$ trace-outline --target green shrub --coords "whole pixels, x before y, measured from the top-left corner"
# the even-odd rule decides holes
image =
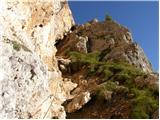
[[[95,68],[95,66],[99,63],[99,59],[98,55],[99,57],[99,52],[94,52],[86,54],[88,53],[82,53],[74,51],[73,52],[69,52],[69,56],[71,57],[72,64],[71,62],[70,66],[72,70],[73,71],[77,71],[82,68],[82,67],[86,65],[87,67],[88,65],[88,69],[87,74],[90,75],[94,74],[96,73]]]
[[[96,94],[97,97],[103,99],[101,98],[105,98],[105,93],[108,91],[114,91],[116,88],[116,84],[115,83],[111,81],[106,81],[108,82],[105,82],[99,85],[98,86],[95,90]]]
[[[124,84],[125,86],[126,84],[126,87],[132,86],[133,83],[135,78],[140,75],[143,75],[144,74],[143,71],[138,69],[131,65],[130,65],[127,63],[120,62],[116,63],[110,62],[106,62],[104,66],[105,66],[105,70],[103,71],[108,71],[112,72],[112,75],[111,80],[118,81]]]
[[[99,60],[102,61],[105,56],[111,52],[111,48],[108,48],[104,50],[100,53],[99,58]]]
[[[15,41],[12,41],[13,47],[13,49],[17,50],[15,51],[20,51],[21,47],[21,45]]]
[[[81,53],[77,52],[73,51],[75,52],[70,52],[69,54],[70,56],[72,61],[75,62],[76,61],[77,62],[81,62],[91,64],[97,64],[99,60],[99,59],[98,55],[99,57],[99,52],[94,52],[86,54],[87,53]]]
[[[105,20],[108,21],[113,21],[113,20],[111,16],[107,14],[105,17]]]
[[[115,81],[118,81],[120,83],[124,83],[130,80],[131,79],[130,75],[121,73],[117,73],[119,74],[115,74],[112,79]]]
[[[116,84],[115,83],[111,81],[108,81],[104,83],[103,82],[102,87],[104,87],[106,90],[111,91],[112,91],[116,89]]]
[[[98,86],[96,90],[99,92],[106,91],[106,90],[109,91],[114,91],[116,88],[116,84],[115,83],[111,81],[106,81],[108,82],[105,82],[99,85]]]
[[[77,63],[78,65],[87,65],[88,67],[87,74],[88,76],[97,75],[103,75],[103,82],[111,78],[115,80],[113,81],[119,81],[126,82],[126,83],[128,86],[133,83],[133,80],[136,76],[141,75],[144,73],[140,70],[131,65],[127,64],[129,63],[120,62],[114,63],[116,62],[101,62],[100,59],[105,55],[101,56],[103,55],[98,52],[86,53],[84,53],[74,52],[76,51],[72,52],[69,53],[69,54],[73,63],[75,64]],[[106,54],[106,51],[109,51],[107,50],[103,53]],[[80,67],[82,66],[78,66]]]
[[[123,70],[123,66],[122,66],[119,64],[112,64],[109,66],[109,70],[113,72],[113,74],[115,74],[121,72]]]
[[[145,73],[141,70],[136,68],[136,67],[124,62],[101,62],[99,58],[104,56],[105,53],[100,55],[99,52],[95,52],[86,54],[82,53],[75,52],[71,52],[70,55],[73,63],[75,62],[79,64],[84,63],[86,64],[88,69],[87,72],[92,76],[96,75],[97,76],[100,74],[102,78],[99,77],[100,80],[102,80],[98,82],[101,83],[96,87],[94,92],[95,92],[98,99],[105,99],[109,96],[110,92],[112,92],[116,91],[118,86],[115,83],[115,81],[117,81],[122,85],[128,89],[129,89],[130,92],[134,94],[134,98],[132,98],[133,106],[131,116],[133,118],[150,118],[152,114],[158,107],[158,101],[155,96],[159,96],[157,95],[155,95],[153,91],[146,87],[142,88],[140,88],[135,84],[134,79],[138,76],[142,76],[147,77]]]
[[[105,78],[103,79],[108,80],[113,74],[113,73],[107,69],[106,69],[102,72],[104,72]]]
[[[144,112],[143,109],[137,107],[135,108],[134,109],[132,113],[132,118],[137,119],[149,119],[149,115]]]
[[[156,100],[156,99],[148,89],[139,90],[138,88],[132,88],[131,90],[136,96],[134,100],[132,114],[131,113],[132,118],[138,118],[136,119],[140,118],[143,119],[141,118],[145,118],[149,119],[151,115],[158,107],[158,100]]]

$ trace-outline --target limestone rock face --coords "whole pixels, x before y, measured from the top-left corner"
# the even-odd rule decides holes
[[[47,68],[42,62],[37,55],[27,51],[20,49],[18,52],[14,44],[8,41],[5,43],[1,38],[0,45],[1,50],[0,53],[0,59],[1,57],[0,66],[0,104],[1,102],[0,109],[0,118],[32,118],[30,117],[37,118],[43,118],[45,112],[49,106],[50,101],[52,96],[49,95],[51,95],[49,91],[48,82]]]
[[[73,89],[75,85],[70,82],[71,86],[66,89],[62,80],[61,73],[58,68],[57,61],[55,55],[57,51],[55,45],[57,39],[63,38],[64,33],[68,32],[71,27],[74,23],[71,12],[66,1],[64,0],[1,0],[0,3],[0,59],[1,57],[0,66],[0,118],[61,118],[65,118],[65,113],[64,109],[61,105],[68,97],[69,90]]]
[[[1,32],[6,26],[6,28],[10,27],[11,31],[3,31],[6,35],[11,33],[9,32],[14,31],[14,35],[10,36],[11,37],[15,39],[20,38],[20,42],[24,43],[28,48],[37,53],[48,66],[48,67],[51,71],[54,67],[52,60],[53,61],[55,60],[54,57],[56,50],[54,45],[56,39],[62,38],[64,33],[68,31],[74,22],[71,13],[67,4],[64,0],[64,2],[57,0],[48,0],[50,1],[42,0],[34,0],[30,1],[26,0],[2,0],[1,3],[0,14],[1,12]]]

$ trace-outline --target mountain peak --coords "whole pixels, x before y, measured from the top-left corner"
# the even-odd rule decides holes
[[[101,59],[104,61],[124,61],[141,69],[146,72],[152,72],[152,67],[141,47],[135,42],[134,41],[131,34],[129,30],[116,22],[112,20],[107,20],[100,22],[92,20],[91,22],[88,22],[83,25],[76,26],[72,27],[74,28],[62,41],[61,39],[62,42],[57,45],[58,51],[57,55],[65,55],[62,53],[64,53],[69,49],[72,51],[76,51],[81,52],[88,53],[96,51],[103,53],[103,55]],[[109,52],[104,52],[107,51]]]

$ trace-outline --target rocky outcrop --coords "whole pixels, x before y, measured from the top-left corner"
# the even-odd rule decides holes
[[[0,59],[1,57],[0,66],[0,119],[31,118],[35,119],[40,118],[86,118],[158,118],[158,98],[159,92],[158,79],[158,75],[153,73],[151,65],[140,46],[133,41],[131,34],[128,29],[118,24],[110,18],[102,22],[95,19],[83,25],[74,25],[74,21],[66,0],[34,0],[30,1],[26,0],[0,0]]]
[[[62,42],[57,45],[58,51],[57,55],[67,56],[66,55],[68,54],[65,52],[74,51],[85,53],[88,53],[96,51],[102,52],[101,56],[101,60],[104,61],[125,61],[132,65],[136,66],[136,67],[141,69],[146,72],[152,72],[152,69],[151,64],[148,60],[143,50],[138,44],[133,41],[132,36],[128,29],[124,27],[113,21],[107,20],[109,21],[98,22],[97,20],[93,20],[93,23],[92,21],[83,25],[78,26],[74,26],[73,32],[67,35],[62,41]]]
[[[65,102],[64,106],[67,114],[67,118],[74,119],[72,118],[84,119],[101,119],[99,118],[108,119],[115,119],[142,118],[158,118],[158,100],[159,92],[158,79],[158,75],[153,72],[152,67],[143,50],[136,42],[134,42],[131,34],[128,29],[122,26],[109,18],[104,21],[100,22],[96,19],[82,25],[76,25],[72,27],[70,32],[61,41],[56,44],[58,51],[56,55],[62,58],[59,61],[59,67],[62,71],[62,75],[67,78],[71,79],[71,81],[77,84],[77,87],[71,92],[72,98]],[[84,93],[88,93],[88,98],[86,101]]]
[[[71,113],[76,111],[80,109],[87,103],[89,103],[87,102],[91,99],[90,94],[89,92],[82,92],[82,93],[74,97],[75,98],[71,100],[73,101],[69,102],[69,104],[67,104],[66,108],[66,112]]]
[[[87,47],[88,37],[79,37],[78,40],[79,38],[79,42],[77,42],[77,45],[76,43],[75,47],[75,49],[76,47],[78,52],[82,52],[87,53]]]
[[[0,108],[0,118],[53,118],[65,118],[65,113],[64,108],[60,105],[71,96],[67,93],[77,85],[71,82],[67,82],[67,86],[63,81],[61,74],[58,68],[57,61],[55,55],[57,51],[55,45],[57,39],[62,39],[65,33],[69,31],[71,27],[74,23],[70,10],[66,1],[64,0],[30,0],[32,1],[24,0],[1,0],[0,3],[0,59],[1,57],[0,66]]]
[[[66,74],[70,72],[69,65],[71,61],[70,59],[65,59],[61,57],[57,57],[57,59],[60,71],[63,73],[61,74],[65,73],[66,73]]]

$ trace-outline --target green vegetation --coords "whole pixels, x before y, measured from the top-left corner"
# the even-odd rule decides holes
[[[89,67],[89,71],[92,72],[96,71],[95,70],[95,65],[98,64],[99,58],[98,59],[99,53],[99,52],[88,53],[88,54],[76,52],[74,50],[73,52],[69,52],[68,54],[71,58],[72,62],[70,65],[71,71],[74,72],[78,71],[78,70],[82,69],[83,66],[87,66]]]
[[[72,62],[77,63],[83,63],[83,65],[87,66],[87,72],[86,76],[89,77],[94,76],[98,76],[99,78],[99,84],[95,89],[95,91],[97,98],[105,98],[110,94],[109,91],[112,92],[116,91],[118,85],[114,83],[117,82],[122,86],[122,85],[128,89],[130,93],[132,93],[134,94],[134,98],[131,99],[131,101],[133,105],[131,116],[133,118],[150,118],[152,114],[158,107],[158,101],[156,97],[158,95],[155,95],[153,91],[146,87],[141,88],[137,86],[135,82],[134,81],[135,78],[139,76],[143,76],[145,77],[148,75],[141,70],[127,63],[123,62],[102,62],[100,58],[102,57],[100,53],[98,52],[90,53],[86,54],[75,52],[71,52],[70,55]]]
[[[20,51],[21,47],[21,46],[18,42],[14,41],[12,41],[13,47],[16,51]]]
[[[131,80],[133,79],[137,76],[143,75],[144,73],[142,71],[127,63],[121,62],[104,62],[100,61],[100,58],[104,56],[98,52],[94,52],[86,54],[87,53],[81,53],[77,52],[73,51],[75,52],[70,52],[69,55],[71,58],[72,63],[76,64],[87,65],[88,69],[88,75],[94,75],[101,74],[101,75],[105,80],[110,80],[112,76],[112,78],[113,82],[115,80],[120,82],[122,80],[127,84],[132,84],[127,80]],[[105,54],[107,54],[106,52]]]
[[[20,51],[21,48],[25,51],[31,52],[27,47],[15,41],[11,41],[13,45],[13,49],[17,50],[15,51]]]
[[[107,14],[105,17],[105,20],[108,21],[113,21],[113,20],[111,16]]]
[[[99,60],[98,55],[99,57],[99,52],[88,53],[88,54],[76,52],[70,52],[69,54],[71,57],[72,62],[77,62],[89,64],[97,64]]]
[[[111,81],[106,81],[108,82],[104,82],[103,84],[98,85],[96,89],[95,90],[96,96],[101,99],[105,99],[107,95],[108,97],[110,97],[106,94],[113,91],[116,89],[116,84],[115,83]]]
[[[116,84],[115,83],[111,81],[106,81],[108,82],[105,82],[99,85],[101,86],[98,86],[102,89],[106,90],[111,91],[115,90],[116,86]]]
[[[156,99],[148,89],[146,89],[140,90],[136,88],[132,88],[132,91],[136,96],[134,100],[133,106],[132,117],[133,118],[137,118],[137,119],[141,118],[145,119],[149,119],[151,114],[158,108],[158,100],[156,100]]]

